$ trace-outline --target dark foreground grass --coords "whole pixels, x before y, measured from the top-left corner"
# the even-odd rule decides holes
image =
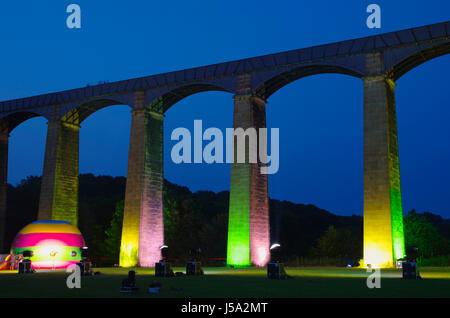
[[[98,297],[113,297],[128,298],[133,297],[170,298],[174,297],[213,298],[217,297],[224,298],[266,298],[284,298],[333,297],[346,298],[401,297],[431,297],[435,298],[450,297],[450,268],[421,268],[422,280],[402,280],[400,270],[382,270],[381,289],[369,289],[366,285],[366,280],[369,274],[363,269],[329,268],[288,268],[286,272],[294,278],[286,280],[267,280],[265,269],[248,268],[244,269],[214,268],[205,268],[205,276],[193,277],[154,278],[154,269],[144,268],[136,268],[138,292],[131,294],[123,294],[119,292],[122,280],[130,269],[112,268],[99,268],[94,270],[101,271],[101,275],[82,277],[81,289],[67,289],[66,284],[66,279],[69,274],[64,272],[40,272],[33,274],[19,275],[15,273],[0,272],[0,298],[17,297],[48,297],[52,298],[71,297],[93,298]],[[162,286],[159,294],[146,294],[149,284],[155,281],[161,282]],[[182,287],[181,291],[170,290],[173,287]],[[185,271],[181,268],[175,268],[175,271]]]

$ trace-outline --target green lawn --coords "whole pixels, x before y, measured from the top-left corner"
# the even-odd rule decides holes
[[[96,276],[82,277],[81,289],[68,289],[65,284],[68,274],[63,271],[56,272],[40,272],[33,274],[19,275],[14,272],[0,272],[0,298],[15,297],[117,297],[125,298],[130,297],[162,297],[166,298],[177,297],[234,297],[238,298],[249,297],[267,297],[271,298],[282,297],[292,298],[307,297],[450,297],[450,267],[430,268],[421,268],[422,280],[402,280],[400,270],[382,270],[381,289],[369,289],[366,285],[368,273],[363,269],[330,268],[318,267],[316,268],[286,268],[287,273],[294,278],[280,281],[274,280],[267,280],[265,269],[250,268],[240,269],[218,268],[204,268],[206,275],[198,277],[191,277],[155,278],[153,268],[136,268],[138,286],[140,291],[133,294],[123,294],[119,292],[122,280],[126,275],[129,269],[114,268],[97,268],[103,274]],[[162,283],[161,293],[157,294],[147,294],[148,285],[155,280]],[[183,291],[173,291],[170,287],[181,287]],[[184,271],[184,268],[175,268],[174,271]]]

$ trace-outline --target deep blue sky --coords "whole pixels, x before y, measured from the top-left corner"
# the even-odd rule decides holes
[[[0,5],[0,101],[96,84],[100,81],[114,81],[283,51],[440,22],[449,20],[450,2],[446,0],[420,1],[298,1],[235,1],[196,0],[108,1],[23,1],[12,4],[2,1]],[[311,203],[341,215],[362,214],[363,200],[362,131],[362,80],[341,75],[320,75],[302,79],[283,88],[269,98],[267,109],[267,126],[280,128],[280,171],[269,177],[270,197],[301,203]],[[400,157],[404,210],[432,211],[450,219],[450,128],[450,97],[448,79],[450,56],[444,56],[424,64],[408,73],[396,83]],[[192,190],[228,190],[230,165],[174,165],[170,159],[170,132],[177,127],[193,127],[193,119],[202,119],[205,127],[232,127],[233,97],[228,93],[209,92],[192,96],[178,103],[167,112],[165,122],[165,176],[169,181],[188,186]],[[131,114],[127,106],[113,106],[98,111],[83,122],[80,137],[80,173],[126,175]],[[27,175],[42,175],[46,133],[46,119],[34,118],[22,124],[11,133],[8,176],[8,183],[16,184]],[[66,8],[69,3],[78,3],[82,10],[82,30],[66,29]],[[382,28],[377,30],[366,28],[366,6],[371,3],[380,4],[382,11]]]

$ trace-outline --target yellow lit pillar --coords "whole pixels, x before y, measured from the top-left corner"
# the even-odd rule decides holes
[[[38,216],[38,220],[60,220],[69,222],[77,227],[78,219],[78,205],[79,161],[79,130],[80,126],[76,123],[71,123],[63,121],[49,121],[48,125],[44,166],[41,188]]]
[[[382,53],[372,53],[366,55],[366,72],[368,76],[364,80],[364,264],[374,267],[393,267],[396,260],[404,256],[404,245],[403,222],[398,151],[394,82],[385,76],[383,57]]]

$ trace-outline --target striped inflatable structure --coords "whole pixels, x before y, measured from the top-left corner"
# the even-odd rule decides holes
[[[33,269],[62,269],[72,264],[78,263],[82,259],[81,254],[81,250],[85,245],[84,240],[79,230],[69,222],[61,221],[52,221],[36,221],[26,226],[18,233],[13,242],[12,246],[12,250],[16,257],[26,251],[32,251],[34,255],[30,258]]]

